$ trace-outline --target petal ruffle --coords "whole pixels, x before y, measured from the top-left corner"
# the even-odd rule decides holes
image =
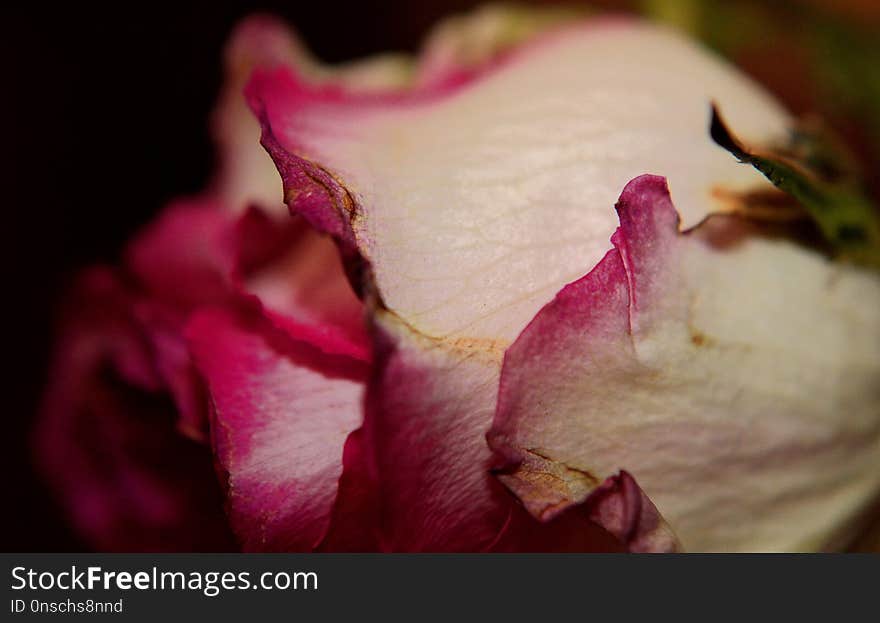
[[[260,125],[251,113],[243,96],[243,90],[252,73],[258,69],[268,70],[281,66],[295,67],[312,81],[346,85],[355,89],[376,89],[402,86],[409,80],[411,72],[410,61],[392,56],[379,57],[330,68],[324,66],[314,59],[299,39],[283,22],[267,16],[258,15],[245,19],[235,28],[226,47],[225,62],[225,84],[213,116],[213,134],[219,157],[219,171],[212,185],[211,194],[222,202],[226,209],[236,213],[254,204],[274,216],[279,216],[286,211],[277,182],[277,173],[271,160],[259,145]]]
[[[276,325],[297,335],[328,353],[346,355],[365,361],[369,361],[369,342],[365,326],[363,305],[354,292],[346,276],[336,245],[326,236],[316,231],[305,220],[297,218],[283,232],[283,252],[275,254],[274,258],[246,271],[241,269],[239,288],[246,294],[257,298]],[[273,229],[279,230],[279,223],[267,219],[262,228],[265,232],[261,235],[241,236],[243,244],[264,246]],[[250,210],[251,219],[267,218],[258,211]]]
[[[311,550],[317,547],[329,531],[343,469],[343,450],[350,433],[361,425],[361,398],[367,369],[363,362],[343,356],[329,355],[266,322],[259,314],[214,309],[196,312],[187,328],[187,335],[196,365],[208,384],[212,408],[212,440],[218,463],[225,477],[231,523],[246,550]],[[348,450],[350,463],[358,464],[357,447]],[[350,543],[356,550],[367,545]],[[352,495],[352,503],[358,503],[358,495]]]
[[[503,479],[537,517],[551,514],[589,497],[600,480],[624,467],[634,475],[689,550],[797,550],[826,547],[846,536],[836,533],[860,515],[880,489],[880,477],[875,469],[880,453],[880,414],[876,411],[880,349],[880,279],[853,267],[834,264],[732,218],[716,217],[686,235],[678,232],[678,218],[663,178],[643,175],[626,186],[617,205],[621,226],[612,239],[615,247],[591,273],[563,289],[536,317],[506,354],[496,417],[489,439],[512,467]]]
[[[503,491],[491,473],[496,462],[483,437],[494,413],[500,351],[487,347],[477,350],[465,342],[445,343],[416,335],[388,311],[378,311],[375,320],[376,349],[373,374],[367,394],[364,431],[367,444],[374,454],[375,478],[381,484],[379,500],[384,547],[392,551],[612,551],[671,551],[677,548],[677,541],[650,501],[627,472],[612,476],[585,499],[552,513],[530,517],[515,500]],[[519,496],[528,506],[529,496]]]
[[[643,553],[658,553],[673,552],[681,549],[677,539],[655,506],[629,473],[622,471],[618,474],[610,477],[590,494],[585,504],[590,509],[590,519],[607,530],[630,552]]]

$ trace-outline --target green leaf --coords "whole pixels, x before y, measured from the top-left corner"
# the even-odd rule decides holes
[[[801,205],[824,237],[842,258],[880,270],[880,217],[876,208],[863,192],[855,174],[847,166],[849,159],[826,136],[803,129],[793,134],[791,144],[784,149],[751,149],[744,145],[731,131],[721,117],[717,108],[713,105],[710,133],[714,141],[744,163],[751,164],[778,188],[795,198]]]

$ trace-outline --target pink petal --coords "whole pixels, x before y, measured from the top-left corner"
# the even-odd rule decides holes
[[[208,199],[177,200],[162,212],[158,218],[142,230],[128,246],[125,259],[141,294],[133,310],[150,340],[154,364],[163,384],[174,398],[179,412],[181,430],[195,439],[207,440],[207,409],[200,380],[191,363],[189,353],[182,332],[188,315],[199,306],[220,303],[230,299],[237,290],[240,255],[252,264],[258,260],[238,250],[256,234],[266,234],[249,225],[254,218],[247,213],[239,220],[222,210],[216,201]]]
[[[243,95],[244,86],[255,70],[269,71],[280,66],[293,67],[313,81],[340,85],[359,90],[386,88],[403,84],[409,75],[408,64],[397,59],[379,57],[330,68],[323,66],[308,52],[295,34],[283,23],[270,17],[257,15],[247,18],[237,25],[226,47],[225,60],[225,83],[213,116],[213,133],[219,156],[219,171],[210,188],[210,194],[221,202],[225,209],[237,214],[253,204],[275,217],[286,213],[276,171],[271,160],[259,144],[260,126],[249,110]]]
[[[333,243],[300,220],[278,219],[253,206],[239,215],[230,215],[208,198],[176,202],[134,240],[127,250],[127,263],[149,296],[184,314],[193,308],[243,297],[256,297],[282,324],[286,322],[327,337],[323,341],[329,349],[367,358],[362,306],[347,281]]]
[[[535,519],[520,504],[511,504],[509,520],[489,551],[507,553],[537,552],[586,553],[621,553],[626,551],[626,547],[614,536],[593,520],[586,505],[571,508],[547,523]]]
[[[670,164],[666,154],[677,143],[683,159],[672,166],[688,193],[689,205],[700,218],[706,213],[706,187],[717,183],[750,184],[759,178],[714,155],[700,118],[705,115],[706,91],[743,103],[759,134],[777,129],[784,116],[755,89],[674,37],[639,25],[602,23],[555,34],[464,80],[429,79],[429,86],[412,91],[359,92],[340,84],[315,84],[296,66],[256,72],[246,92],[263,129],[262,142],[279,168],[289,209],[338,242],[349,276],[377,299],[374,322],[377,361],[368,392],[365,433],[381,485],[384,543],[394,550],[468,550],[492,547],[511,516],[510,504],[488,473],[493,459],[483,439],[493,417],[502,352],[553,293],[579,271],[602,258],[615,224],[610,206],[622,183],[647,164]],[[588,98],[593,83],[611,84],[610,75],[622,83],[613,86],[626,99],[643,92],[646,101],[668,96],[677,121],[651,110],[620,108],[613,97]],[[626,135],[609,139],[588,124],[594,116],[618,120]],[[706,79],[691,89],[672,88],[683,65]],[[666,67],[647,69],[642,57],[648,47],[671,59]],[[568,95],[584,104],[582,114],[560,114],[557,105]],[[589,137],[569,145],[559,137]],[[613,71],[607,67],[606,55],[620,65]]]
[[[286,216],[280,221],[254,207],[237,216],[225,212],[212,200],[179,201],[167,209],[132,242],[127,251],[127,263],[148,299],[138,305],[138,313],[149,330],[159,372],[175,398],[181,414],[181,428],[197,438],[206,429],[201,387],[191,365],[182,332],[188,313],[202,306],[237,300],[257,299],[278,327],[301,335],[308,334],[312,343],[331,353],[346,354],[367,360],[369,356],[361,304],[352,291],[342,270],[335,245],[302,222],[292,221]]]
[[[222,211],[214,200],[206,199],[179,200],[167,208],[131,242],[126,253],[126,263],[151,297],[159,299],[171,306],[186,310],[198,305],[222,301],[229,295],[231,276],[236,266],[236,241],[231,231],[235,219]]]
[[[715,98],[739,117],[734,124],[759,142],[783,135],[788,119],[765,94],[730,68],[669,32],[638,23],[602,22],[553,34],[519,50],[476,77],[409,91],[356,92],[342,84],[316,84],[298,67],[256,72],[246,92],[263,129],[263,142],[281,173],[290,209],[338,241],[350,280],[370,298],[378,360],[368,391],[365,436],[382,489],[383,532],[391,549],[490,548],[502,538],[513,515],[485,474],[488,462],[480,437],[494,409],[501,353],[513,342],[501,381],[499,421],[491,438],[509,468],[501,477],[538,520],[551,523],[585,504],[597,487],[626,467],[691,549],[815,547],[836,517],[856,515],[879,483],[867,467],[876,453],[875,426],[876,314],[849,303],[851,290],[862,289],[874,301],[876,283],[846,268],[839,283],[820,257],[785,241],[769,241],[752,229],[733,249],[719,249],[707,236],[718,223],[706,223],[687,236],[678,235],[678,211],[689,228],[723,207],[718,193],[768,188],[767,181],[731,161],[706,138],[708,102]],[[647,170],[662,173],[676,190],[677,213],[655,177],[630,184],[621,200],[620,231],[610,255],[608,241],[619,222],[610,208],[624,184]],[[651,508],[623,482],[614,485],[613,509]],[[615,529],[634,549],[655,542],[652,529],[623,531]],[[592,266],[597,269],[575,285],[563,287]],[[816,401],[797,390],[805,378]],[[849,413],[847,424],[834,423],[836,411]],[[703,348],[708,335],[724,347]],[[797,530],[785,528],[797,511]],[[772,496],[784,490],[785,505]]]
[[[208,410],[202,382],[192,364],[187,346],[182,334],[184,316],[179,312],[156,300],[141,300],[132,306],[132,312],[141,324],[144,335],[149,341],[153,366],[161,381],[161,385],[173,398],[178,414],[178,426],[181,432],[194,440],[206,442],[208,427]]]
[[[321,551],[334,552],[372,552],[381,548],[379,525],[380,516],[378,486],[371,474],[370,455],[365,446],[362,429],[357,429],[348,436],[343,453],[343,473],[339,480],[337,497],[333,509],[329,527],[317,549]]]
[[[415,335],[388,312],[378,311],[375,317],[376,348],[373,374],[367,392],[364,431],[368,449],[372,451],[380,489],[381,523],[384,547],[392,551],[616,551],[622,547],[635,551],[668,547],[672,541],[649,501],[631,498],[634,482],[625,488],[609,484],[607,493],[535,519],[523,510],[518,501],[502,490],[492,474],[496,461],[482,436],[492,420],[495,388],[498,384],[497,361],[485,351],[468,350],[472,345],[437,341]],[[618,507],[631,511],[625,517],[613,510]],[[603,529],[606,520],[614,535]],[[519,495],[528,507],[528,496]]]
[[[256,16],[245,19],[237,25],[226,46],[224,85],[212,117],[212,132],[218,153],[219,168],[209,192],[230,214],[239,214],[254,204],[272,215],[282,215],[285,211],[271,161],[258,144],[260,128],[249,111],[243,96],[243,89],[252,72],[257,68],[271,68],[281,64],[304,65],[310,63],[306,53],[284,24],[265,16]]]
[[[590,510],[590,518],[611,533],[631,552],[676,552],[680,547],[676,538],[653,504],[628,472],[622,471],[617,475],[611,476],[591,494],[586,503]]]
[[[158,389],[162,383],[153,370],[149,342],[133,314],[131,296],[109,270],[97,269],[85,274],[68,308],[67,320],[55,355],[36,439],[39,462],[75,527],[94,547],[103,550],[139,551],[152,550],[229,550],[233,545],[225,519],[210,455],[204,447],[177,434],[173,406]]]
[[[389,313],[379,312],[376,318],[374,371],[368,388],[364,428],[367,443],[373,454],[377,479],[380,484],[384,546],[393,551],[476,551],[489,548],[498,538],[510,513],[510,498],[489,473],[493,457],[484,440],[484,433],[491,421],[494,408],[494,393],[498,378],[498,364],[481,353],[470,356],[444,344],[414,334]]]
[[[854,269],[841,268],[737,219],[718,217],[683,235],[664,178],[644,174],[626,186],[617,205],[621,226],[612,238],[615,246],[589,274],[564,288],[539,313],[507,351],[501,376],[497,413],[488,440],[505,463],[499,477],[535,517],[547,520],[579,505],[600,502],[593,517],[634,549],[667,549],[674,542],[657,514],[661,512],[687,550],[780,551],[833,547],[868,508],[880,485],[875,467],[880,447],[880,424],[875,406],[878,326],[868,307],[850,305],[853,300],[880,300],[880,282]],[[624,469],[633,475],[650,500],[623,471],[618,479],[605,480]]]
[[[546,424],[536,414],[545,413],[542,404],[546,396],[563,392],[578,381],[578,372],[570,363],[575,356],[587,368],[601,375],[603,369],[616,370],[625,366],[632,353],[629,331],[627,274],[618,251],[613,248],[587,276],[565,287],[526,328],[518,340],[507,350],[501,377],[496,416],[489,434],[489,444],[505,459],[504,471],[499,477],[523,502],[534,517],[548,519],[587,498],[606,476],[567,466],[545,456],[540,447],[522,447],[511,438],[530,437],[531,429],[520,431],[521,426],[542,427]],[[543,379],[549,371],[553,374],[553,382],[538,388],[538,378]],[[520,414],[535,413],[524,422]],[[588,348],[590,344],[600,344],[602,348]]]
[[[309,550],[317,548],[328,532],[337,500],[343,468],[343,450],[347,437],[361,425],[361,397],[366,370],[362,362],[338,355],[328,355],[308,343],[280,331],[255,314],[239,314],[218,309],[196,312],[186,331],[198,369],[207,381],[213,412],[212,433],[214,449],[227,484],[231,523],[246,550]]]
[[[676,538],[655,507],[627,472],[623,471],[610,477],[590,494],[583,502],[566,508],[549,520],[538,521],[521,507],[513,506],[509,522],[493,547],[491,551],[537,552],[631,552],[638,553],[679,551],[680,547]]]
[[[712,193],[719,188],[737,189],[771,186],[761,176],[731,161],[705,136],[709,101],[716,97],[740,115],[739,123],[760,138],[784,132],[786,115],[760,91],[729,68],[668,32],[635,22],[602,20],[547,34],[484,71],[479,78],[451,87],[364,93],[339,84],[316,84],[296,66],[257,71],[246,89],[250,103],[263,126],[263,142],[280,171],[289,207],[340,242],[345,259],[359,256],[368,261],[384,305],[426,335],[512,341],[556,291],[602,258],[617,223],[611,207],[625,183],[647,170],[665,173],[680,190],[680,203],[690,226],[721,206]]]
[[[345,274],[337,247],[328,237],[317,232],[302,219],[297,218],[284,229],[283,250],[268,261],[256,266],[250,266],[242,260],[243,266],[240,287],[244,292],[258,299],[278,326],[307,339],[330,354],[341,354],[367,361],[370,355],[365,326],[363,305],[354,292]],[[262,227],[266,232],[259,235],[241,233],[241,245],[250,245],[263,250],[272,238],[272,229],[279,230],[279,224],[269,220]],[[257,229],[256,218],[267,218],[259,211],[251,210],[248,214],[250,229]],[[240,224],[240,230],[245,223],[244,218]]]

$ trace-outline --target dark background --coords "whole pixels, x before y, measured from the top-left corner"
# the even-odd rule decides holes
[[[54,308],[72,274],[89,262],[114,261],[125,241],[171,197],[200,190],[213,167],[206,119],[220,85],[222,45],[236,20],[253,12],[273,12],[295,26],[309,47],[325,61],[340,61],[384,50],[415,50],[422,36],[440,16],[479,4],[470,0],[363,0],[356,2],[284,0],[263,2],[118,3],[100,7],[71,2],[67,9],[33,1],[2,17],[3,133],[7,161],[2,168],[13,196],[4,193],[2,226],[3,318],[3,440],[2,550],[70,550],[85,549],[66,528],[30,464],[29,431],[44,381]],[[771,85],[787,73],[788,66],[759,59],[752,72]],[[797,108],[811,105],[809,93],[798,87],[782,97]],[[633,3],[608,1],[589,4],[622,8]]]

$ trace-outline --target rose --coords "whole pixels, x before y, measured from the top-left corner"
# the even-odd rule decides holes
[[[716,99],[739,133],[758,144],[780,139],[791,122],[771,99],[733,70],[668,31],[623,20],[593,20],[536,36],[523,15],[488,12],[441,29],[414,67],[393,58],[331,72],[302,57],[297,45],[271,22],[257,20],[241,27],[230,49],[233,78],[218,113],[222,174],[203,198],[172,208],[132,246],[124,270],[135,290],[119,307],[147,344],[141,374],[131,372],[131,349],[103,339],[102,356],[126,384],[173,395],[183,431],[209,439],[222,481],[231,526],[244,549],[427,550],[673,549],[776,550],[834,547],[848,542],[879,489],[880,425],[876,392],[880,363],[880,281],[869,271],[826,259],[816,251],[734,214],[776,191],[755,171],[733,160],[707,136],[708,102]],[[98,373],[62,357],[47,414],[49,432],[71,419],[70,378]],[[245,94],[262,128],[262,143],[282,178],[292,224],[279,212],[271,187],[272,164],[257,147],[258,127],[235,94],[253,67]],[[90,480],[72,471],[67,480],[81,486]],[[117,508],[119,488],[111,487],[109,507]]]

